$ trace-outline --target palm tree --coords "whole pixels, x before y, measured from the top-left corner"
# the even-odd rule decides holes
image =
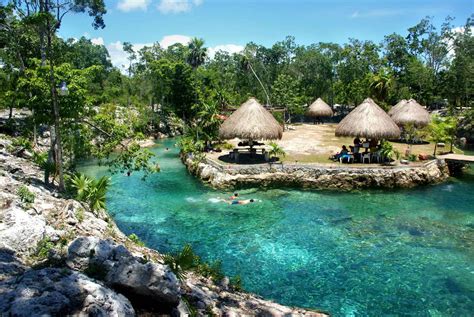
[[[204,40],[196,37],[191,39],[190,43],[188,44],[189,52],[188,59],[188,63],[194,68],[196,68],[204,63],[207,53],[207,48],[204,47]]]
[[[370,85],[371,94],[380,102],[386,102],[390,91],[394,85],[394,80],[391,74],[387,71],[382,69],[379,73],[372,76],[372,81]]]

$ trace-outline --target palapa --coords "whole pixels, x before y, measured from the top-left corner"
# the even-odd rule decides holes
[[[330,106],[326,103],[320,98],[316,100],[309,106],[307,112],[306,110],[306,115],[312,117],[329,117],[333,115],[333,111]]]
[[[417,127],[422,127],[426,126],[430,123],[431,119],[429,112],[423,107],[419,104],[414,99],[410,99],[399,107],[396,111],[392,112],[391,116],[394,122],[400,126],[408,124],[412,124]]]
[[[388,112],[388,113],[391,117],[392,115],[393,114],[399,110],[406,102],[408,102],[409,101],[405,99],[401,99],[397,104],[392,107],[391,108]]]
[[[370,139],[377,139],[398,138],[400,135],[400,129],[387,113],[376,104],[371,98],[367,98],[357,107],[348,114],[338,125],[335,132],[336,136],[345,136],[364,137]]]
[[[251,98],[243,104],[223,122],[219,129],[219,136],[224,139],[228,139],[237,138],[247,140],[268,140],[281,139],[283,131],[282,127],[269,111],[264,108],[255,98]]]

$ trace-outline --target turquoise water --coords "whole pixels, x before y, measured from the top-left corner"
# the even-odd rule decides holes
[[[350,193],[341,192],[289,190],[247,190],[239,192],[243,198],[255,198],[259,202],[247,205],[231,206],[214,200],[231,196],[230,192],[215,191],[203,185],[187,173],[177,156],[172,140],[167,140],[153,150],[158,156],[162,171],[143,182],[138,174],[130,176],[114,175],[107,204],[118,225],[126,234],[135,233],[151,247],[164,252],[179,250],[186,243],[191,243],[197,254],[209,261],[221,259],[225,273],[229,275],[241,275],[245,289],[284,304],[322,309],[336,316],[380,316],[384,315],[437,316],[472,316],[474,310],[474,175],[470,174],[447,183],[409,190],[385,191],[374,190]],[[91,163],[82,167],[90,175],[102,175],[106,170]],[[170,151],[164,151],[165,146],[170,147]]]

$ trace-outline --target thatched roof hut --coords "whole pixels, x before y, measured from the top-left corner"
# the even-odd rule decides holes
[[[429,112],[423,107],[419,104],[414,99],[410,99],[399,107],[396,111],[392,112],[391,116],[394,122],[400,126],[407,124],[413,124],[417,127],[422,127],[426,126],[430,123],[431,119]]]
[[[402,99],[388,111],[388,113],[390,116],[399,110],[408,100],[404,99]]]
[[[219,129],[219,136],[224,139],[238,138],[248,140],[266,140],[281,139],[283,131],[282,127],[276,120],[271,113],[264,108],[256,99],[251,98],[243,104],[223,122]]]
[[[329,117],[333,115],[333,111],[330,106],[326,103],[320,98],[319,98],[313,102],[308,108],[306,112],[306,115],[312,117]]]
[[[372,99],[367,98],[357,107],[348,114],[338,125],[335,132],[336,136],[346,136],[363,137],[371,139],[375,139],[398,138],[400,135],[400,129],[385,111],[378,106]]]

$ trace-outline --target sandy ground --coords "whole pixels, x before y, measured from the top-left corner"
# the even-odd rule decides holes
[[[287,155],[282,160],[288,162],[294,162],[335,164],[328,158],[341,150],[342,145],[348,146],[353,144],[353,137],[335,137],[335,131],[337,124],[300,124],[291,126],[284,131],[282,139],[276,141],[284,150]],[[411,153],[416,154],[433,154],[434,144],[420,144],[418,145],[413,145],[411,149]],[[403,155],[409,146],[403,143],[393,143],[394,147]],[[224,153],[212,153],[208,156],[214,159],[218,159]],[[238,139],[227,141],[237,147]],[[440,148],[439,151],[446,151],[450,149],[448,146],[445,148]],[[228,151],[224,151],[226,154]]]

